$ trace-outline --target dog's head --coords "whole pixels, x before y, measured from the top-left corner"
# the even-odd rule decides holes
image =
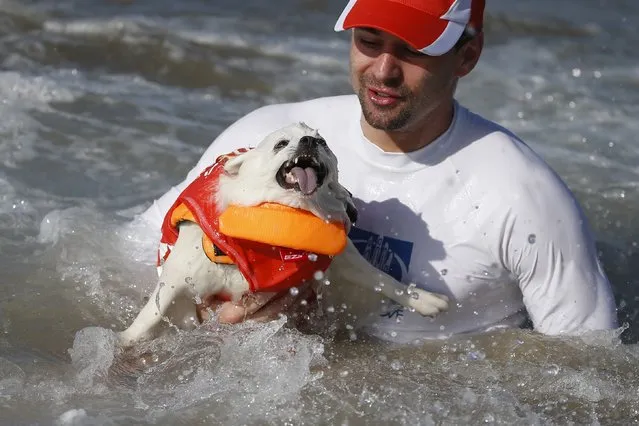
[[[352,201],[351,194],[338,183],[337,159],[318,132],[302,123],[297,123],[285,127],[270,134],[255,148],[228,160],[224,166],[225,172],[220,178],[216,201],[221,211],[231,204],[250,206],[266,202],[278,203],[310,211],[317,216],[330,221],[342,221],[349,229],[351,223],[355,222],[357,213]]]

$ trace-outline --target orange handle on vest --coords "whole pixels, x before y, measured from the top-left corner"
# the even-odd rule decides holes
[[[307,211],[273,203],[264,203],[260,205],[248,207],[244,206],[230,205],[219,217],[219,228],[222,233],[230,237],[245,239],[281,247],[303,250],[317,254],[334,255],[341,253],[345,248],[347,240],[346,230],[342,223],[326,222]]]

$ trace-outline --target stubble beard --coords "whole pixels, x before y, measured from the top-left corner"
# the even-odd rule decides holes
[[[409,92],[404,90],[400,90],[402,99],[397,106],[383,107],[372,105],[368,95],[368,91],[367,87],[371,86],[376,87],[380,85],[368,84],[369,82],[362,78],[360,81],[360,87],[358,91],[358,97],[364,118],[370,126],[376,129],[384,131],[396,131],[402,129],[410,122],[413,115],[414,96]]]

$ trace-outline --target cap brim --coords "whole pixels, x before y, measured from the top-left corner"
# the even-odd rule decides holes
[[[427,55],[436,56],[444,54],[450,50],[459,39],[464,29],[464,25],[455,22],[442,19],[395,1],[381,0],[369,0],[365,2],[354,0],[350,0],[334,27],[337,32],[357,27],[365,27],[377,29],[393,35],[403,40],[415,49]]]

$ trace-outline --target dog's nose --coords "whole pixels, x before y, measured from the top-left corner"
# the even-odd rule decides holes
[[[300,148],[304,148],[304,147],[308,148],[315,147],[318,145],[325,145],[326,141],[322,138],[319,138],[311,136],[305,136],[301,138],[300,139],[299,144]]]

